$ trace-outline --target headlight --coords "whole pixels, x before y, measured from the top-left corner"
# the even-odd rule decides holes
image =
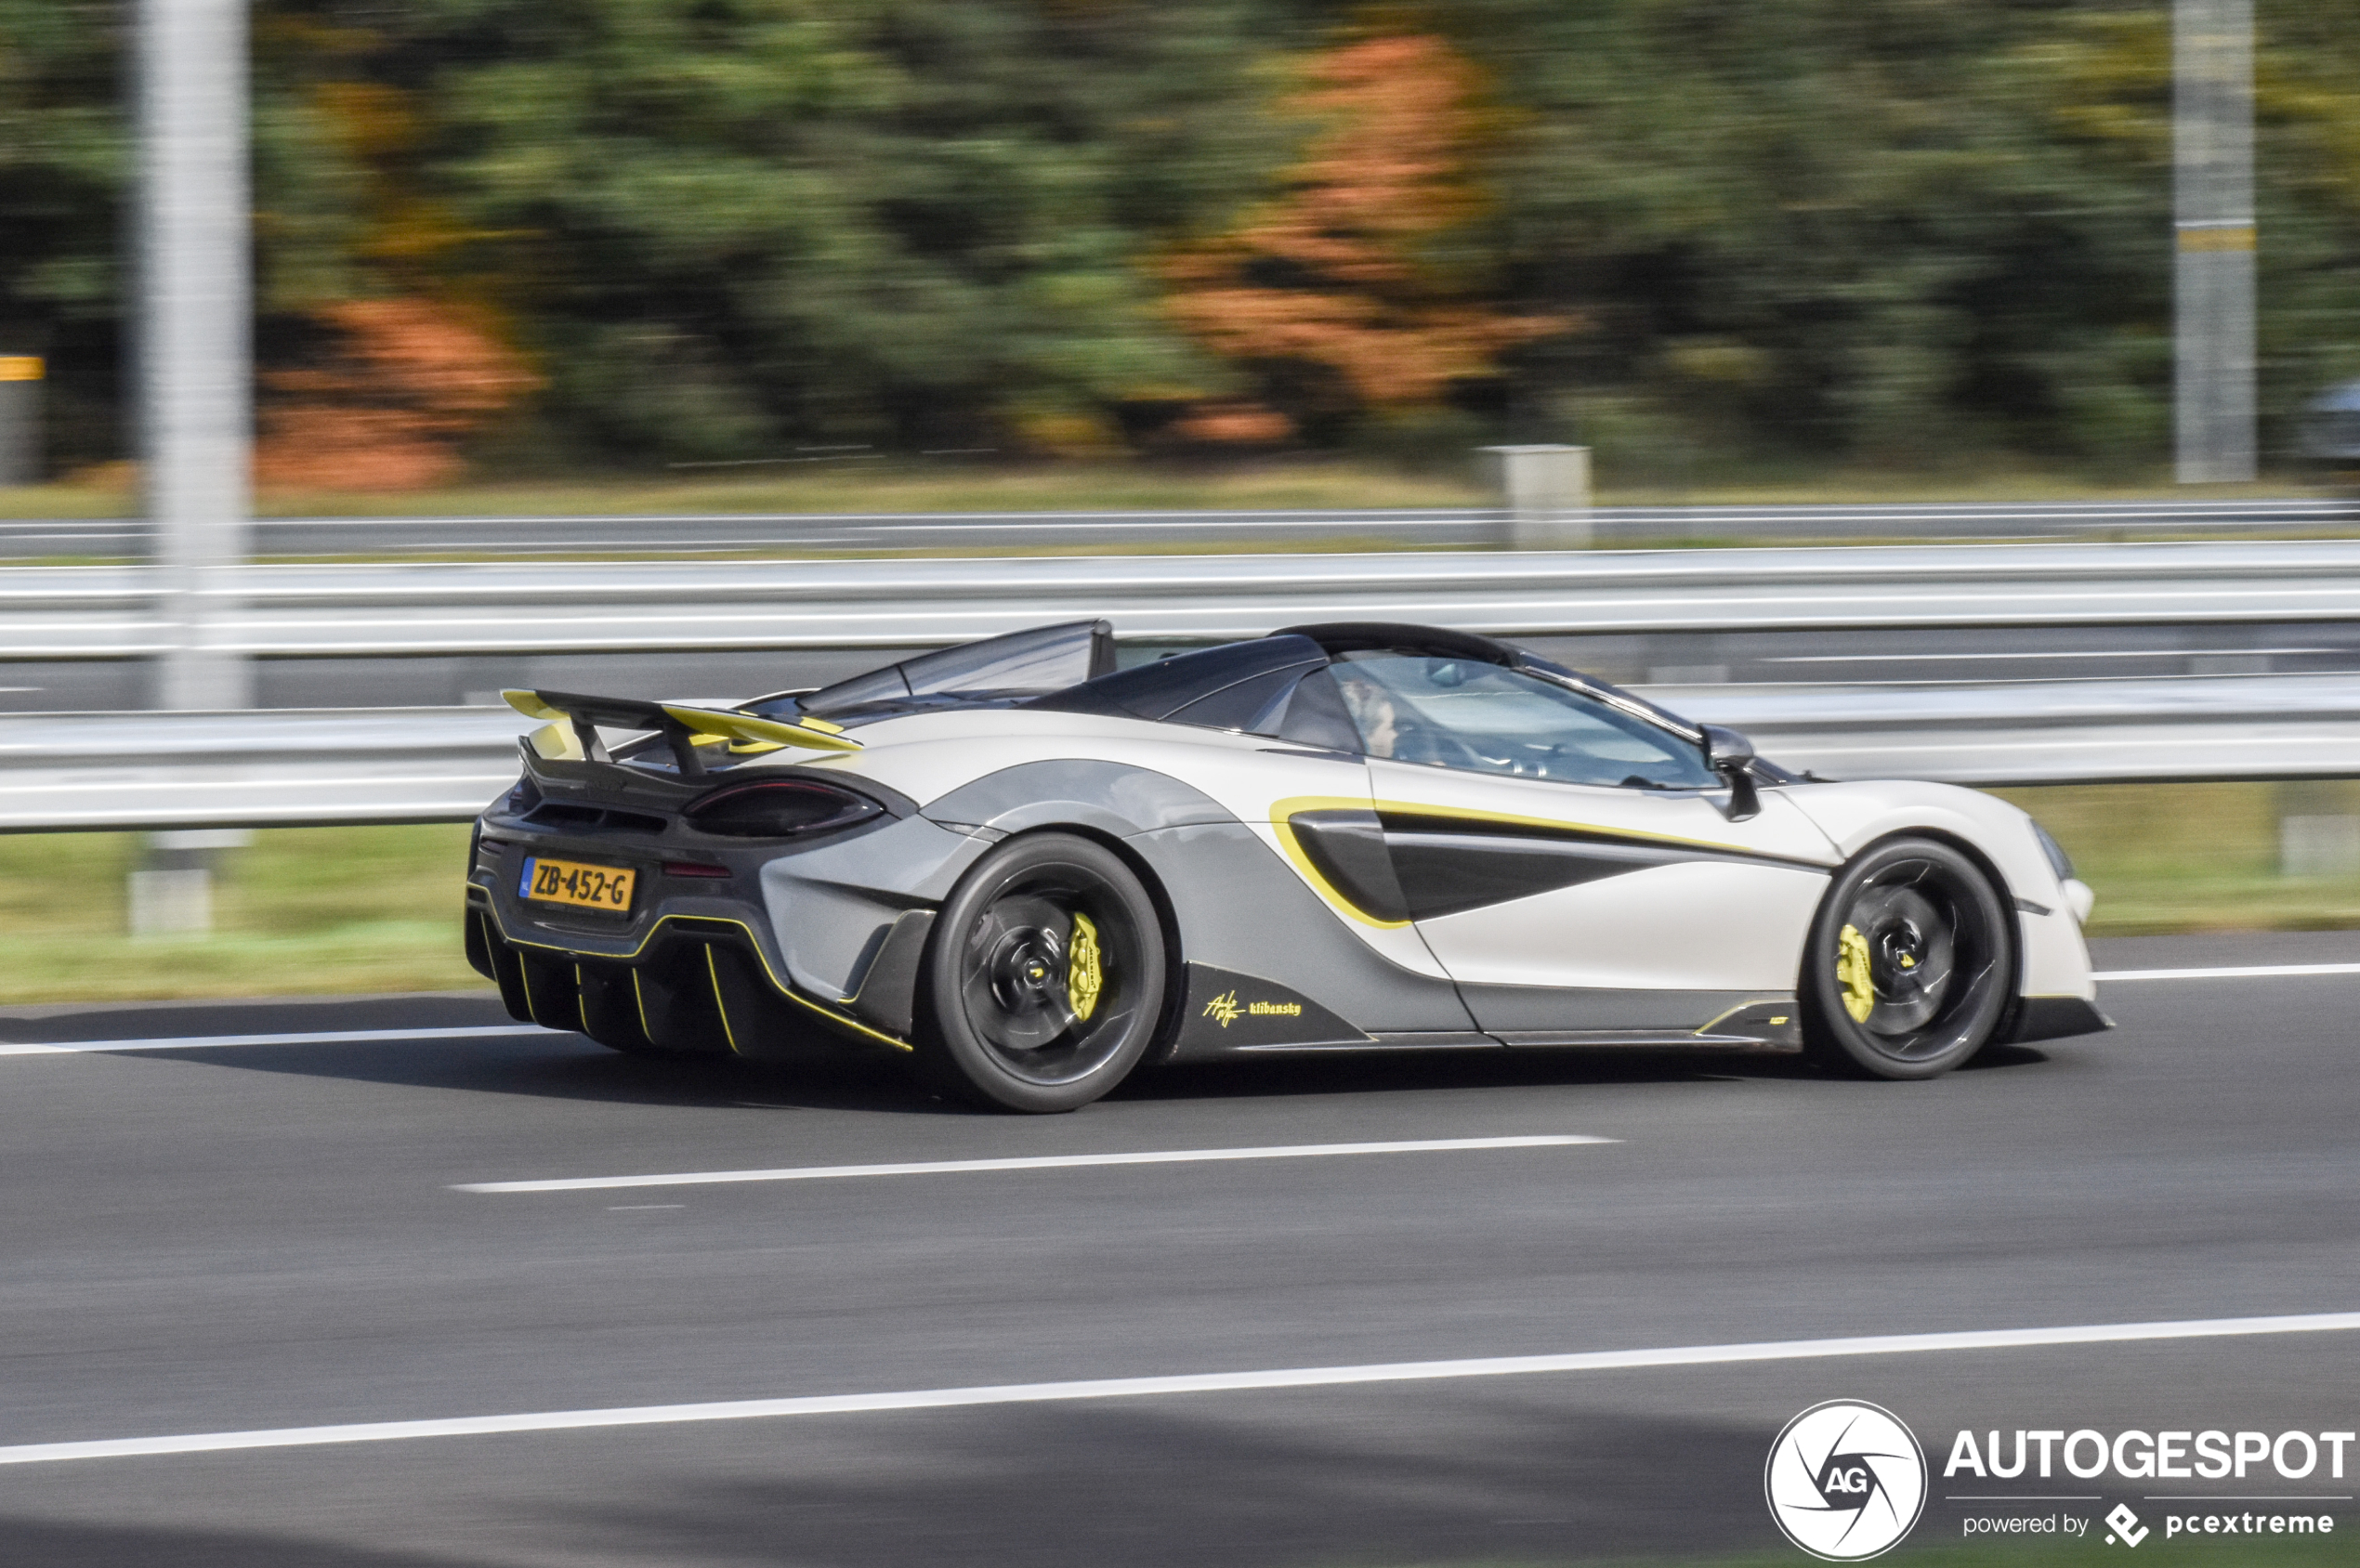
[[[843,829],[882,815],[885,808],[863,794],[831,784],[807,778],[726,787],[703,798],[688,808],[685,815],[690,826],[702,832],[733,837],[792,838]]]
[[[2036,821],[2032,823],[2033,830],[2060,883],[2076,880],[2075,869],[2067,854],[2053,837]]]

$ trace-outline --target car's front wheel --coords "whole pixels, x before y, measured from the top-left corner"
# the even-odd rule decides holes
[[[975,866],[953,891],[935,922],[924,967],[923,1010],[914,1043],[920,1071],[935,1087],[982,1104],[1031,1113],[1071,1111],[1098,1098],[1122,1080],[1153,1043],[1164,1007],[1167,969],[1157,909],[1138,878],[1117,855],[1094,842],[1061,832],[1011,839]]]
[[[2013,920],[1989,877],[1961,852],[1938,841],[1903,837],[1872,846],[1839,872],[1814,924],[1799,987],[1807,1047],[1824,1065],[1890,1079],[1922,1079],[1941,1075],[1969,1059],[1993,1038],[2008,1012],[2013,968]]]

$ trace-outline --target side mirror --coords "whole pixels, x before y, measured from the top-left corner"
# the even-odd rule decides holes
[[[1731,821],[1746,820],[1760,814],[1761,806],[1759,793],[1750,770],[1755,755],[1753,745],[1744,734],[1722,725],[1703,725],[1703,744],[1707,765],[1727,784],[1732,794],[1725,813]]]

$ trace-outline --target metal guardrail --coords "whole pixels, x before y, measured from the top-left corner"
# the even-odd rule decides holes
[[[1515,636],[1574,633],[2091,626],[2360,621],[2360,540],[1512,553],[1211,555],[760,562],[252,566],[223,628],[229,646],[260,658],[706,649],[904,647],[954,643],[1058,620],[1104,615],[1127,637],[1215,638],[1254,634],[1291,622],[1343,619],[1409,620]],[[140,660],[167,651],[173,631],[156,616],[157,580],[140,566],[0,568],[0,660]]]
[[[261,556],[404,555],[528,556],[616,552],[667,555],[770,551],[917,551],[1305,544],[1335,540],[1423,548],[1478,548],[1505,542],[1509,517],[1501,510],[1378,508],[1352,510],[793,515],[733,513],[502,516],[258,518],[253,523],[252,551]],[[1686,541],[2036,539],[2360,527],[2360,508],[2346,499],[2321,497],[2257,500],[1600,507],[1589,515],[1593,536],[1601,544]],[[152,536],[145,518],[0,520],[0,560],[65,556],[138,559],[151,553]]]
[[[1918,777],[1976,785],[2360,776],[2360,675],[2020,685],[1981,688],[1657,687],[1648,694],[1691,717],[1746,729],[1766,756],[1832,777]],[[240,827],[467,820],[517,776],[515,736],[531,724],[503,707],[129,714],[60,714],[0,716],[0,830]]]

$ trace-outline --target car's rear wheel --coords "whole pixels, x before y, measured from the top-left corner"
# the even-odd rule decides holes
[[[1906,838],[1884,842],[1861,855],[1838,874],[1814,924],[1799,987],[1807,1047],[1821,1063],[1842,1071],[1894,1079],[1932,1078],[1967,1061],[1991,1039],[2007,1013],[2014,963],[2012,918],[1989,877],[1960,851],[1934,840]]]
[[[1011,839],[971,869],[942,906],[924,960],[915,1060],[924,1077],[937,1089],[989,1106],[1032,1113],[1069,1111],[1101,1097],[1123,1078],[1147,1052],[1160,1021],[1166,988],[1166,960],[1155,906],[1136,876],[1116,854],[1091,841],[1060,832]]]

